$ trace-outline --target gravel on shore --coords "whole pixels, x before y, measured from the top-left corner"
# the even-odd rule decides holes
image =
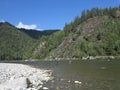
[[[4,63],[0,63],[0,90],[37,90],[41,88],[44,82],[46,82],[51,79],[51,71],[49,70],[43,70],[39,69],[26,65],[20,64]]]

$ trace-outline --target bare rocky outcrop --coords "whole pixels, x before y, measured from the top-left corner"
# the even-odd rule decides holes
[[[72,59],[76,58],[77,49],[79,49],[81,45],[81,42],[84,41],[85,38],[88,37],[92,36],[94,32],[95,33],[96,33],[99,31],[95,29],[102,26],[103,26],[104,22],[105,24],[108,19],[108,16],[97,16],[93,18],[91,18],[82,23],[76,27],[76,32],[74,33],[70,33],[59,46],[50,52],[45,59],[48,60],[48,59],[51,60],[55,59],[57,60],[62,58],[66,59],[68,58]]]
[[[46,42],[45,41],[43,42],[39,42],[41,43],[37,46],[38,47],[34,49],[36,50],[34,50],[32,55],[31,58],[32,59],[34,59],[36,55],[40,52],[43,47],[45,46]]]

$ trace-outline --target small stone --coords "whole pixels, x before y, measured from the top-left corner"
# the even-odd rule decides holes
[[[60,80],[63,81],[65,80],[61,78]]]
[[[48,90],[50,88],[44,87],[43,86],[43,90]]]
[[[68,84],[69,83],[72,81],[68,80]]]
[[[41,86],[43,85],[41,85],[37,87],[38,90],[43,87]]]
[[[106,67],[101,67],[101,69],[106,69]]]
[[[56,81],[52,80],[51,82],[54,83]]]
[[[78,81],[74,81],[75,84],[82,84],[82,82]]]
[[[60,90],[60,88],[58,87],[56,87],[56,90]]]

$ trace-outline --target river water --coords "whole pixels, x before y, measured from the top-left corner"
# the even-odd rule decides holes
[[[44,69],[52,70],[52,76],[54,77],[53,80],[51,80],[44,84],[44,87],[50,88],[47,90],[120,90],[120,60],[78,60],[76,61],[26,61],[28,62],[20,61],[18,62],[14,61],[11,63],[20,63],[29,65],[33,66],[37,68]]]

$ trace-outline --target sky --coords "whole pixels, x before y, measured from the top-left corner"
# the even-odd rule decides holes
[[[120,5],[120,0],[0,0],[0,22],[5,22],[5,21],[9,22],[15,26],[19,28],[34,29],[42,30],[55,29],[63,29],[63,28],[66,23],[71,23],[69,22],[73,21],[76,16],[80,16],[82,11],[88,9],[90,9],[96,7],[100,8],[113,7]]]

